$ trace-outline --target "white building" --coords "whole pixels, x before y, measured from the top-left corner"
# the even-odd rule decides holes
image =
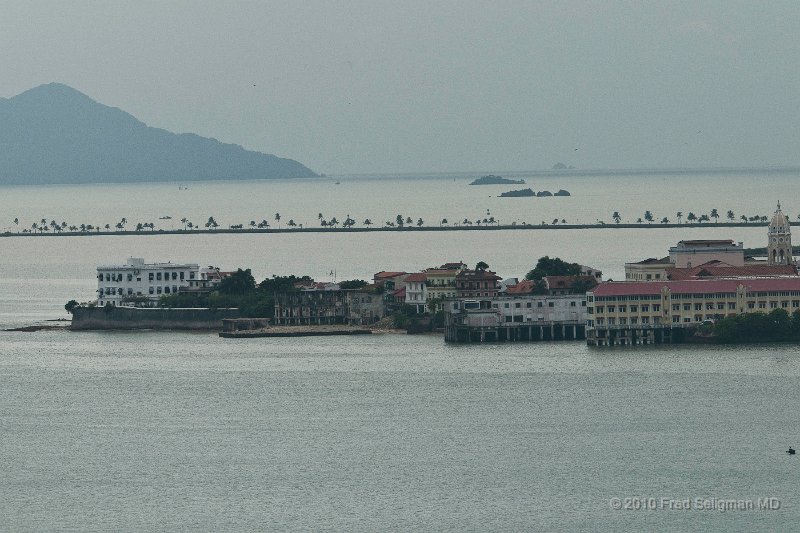
[[[97,267],[98,297],[97,304],[102,307],[109,303],[114,306],[125,305],[136,300],[138,295],[139,300],[145,299],[154,304],[162,296],[177,293],[180,287],[188,287],[190,280],[200,280],[199,266],[195,264],[186,264],[160,263],[146,264],[142,258],[128,258],[126,265],[106,265]]]
[[[428,280],[426,273],[422,272],[409,274],[405,279],[405,303],[414,307],[416,313],[421,314],[427,312],[428,292],[427,288]]]

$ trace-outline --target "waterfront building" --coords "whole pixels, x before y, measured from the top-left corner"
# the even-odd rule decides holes
[[[489,298],[448,300],[443,307],[445,312],[445,340],[451,342],[571,340],[584,338],[584,332],[587,318],[587,303],[586,294],[541,295],[527,294],[507,294]]]
[[[594,345],[625,344],[635,344],[645,342],[668,342],[677,337],[675,331],[695,327],[700,324],[740,314],[757,312],[764,313],[780,308],[790,313],[800,309],[800,276],[774,278],[745,278],[699,279],[676,281],[604,282],[587,293],[587,342]]]
[[[109,304],[113,306],[128,305],[154,305],[162,295],[176,294],[181,288],[188,287],[191,281],[200,279],[200,270],[198,264],[145,263],[143,258],[129,258],[125,265],[103,265],[97,267],[98,293],[97,305],[102,306]]]
[[[692,279],[756,277],[775,277],[798,276],[798,270],[795,264],[774,265],[764,262],[746,261],[744,266],[735,266],[715,260],[690,268],[681,268],[671,267],[667,269],[667,279],[675,281]]]
[[[336,324],[367,325],[376,322],[384,317],[384,305],[381,296],[372,292],[359,289],[341,289],[337,290],[306,290],[297,292],[275,294],[275,314],[274,323],[278,325],[315,325]]]
[[[466,269],[457,273],[455,277],[456,298],[479,298],[483,299],[496,297],[500,288],[499,283],[501,278],[493,272],[489,270],[474,270]]]
[[[427,311],[428,291],[427,284],[429,279],[424,271],[420,273],[413,273],[407,276],[405,280],[405,304],[412,306],[417,314],[422,314]]]
[[[768,228],[768,235],[767,260],[770,265],[789,265],[794,262],[792,249],[790,223],[788,218],[782,211],[779,202],[772,218]]]
[[[456,276],[467,268],[463,262],[444,263],[441,267],[429,268],[424,270],[427,280],[426,284],[427,296],[427,300],[433,300],[440,301],[449,298],[453,298],[457,296],[456,285]]]

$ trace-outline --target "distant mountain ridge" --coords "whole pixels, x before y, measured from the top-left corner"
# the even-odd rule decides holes
[[[150,127],[124,111],[98,103],[82,93],[63,84],[52,83],[31,89],[11,98],[0,98],[0,184],[103,183],[167,181],[238,180],[317,177],[315,173],[297,161],[245,149],[238,145],[228,144],[193,134],[175,134],[162,129]]]

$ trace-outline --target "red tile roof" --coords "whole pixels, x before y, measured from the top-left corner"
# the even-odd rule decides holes
[[[694,279],[710,277],[716,278],[727,277],[764,277],[787,276],[797,276],[798,272],[796,266],[792,265],[770,265],[766,264],[756,265],[732,266],[720,261],[713,261],[691,268],[667,268],[668,279],[673,280],[679,280]]]
[[[645,295],[657,295],[661,293],[662,288],[666,287],[674,294],[736,292],[740,285],[745,286],[748,292],[793,291],[800,291],[800,277],[784,277],[782,278],[758,278],[704,279],[673,281],[616,282],[604,282],[600,284],[591,291],[594,296],[622,296]]]
[[[594,284],[597,280],[592,276],[545,276],[544,279],[547,285],[550,290],[557,289],[570,289],[576,281],[581,280]]]
[[[522,280],[515,285],[507,287],[505,292],[508,294],[516,294],[520,295],[525,294],[531,294],[535,288],[537,282],[530,280]]]
[[[386,271],[383,271],[379,272],[374,275],[374,279],[384,279],[391,278],[406,274],[405,272],[396,272]]]
[[[412,273],[407,276],[405,280],[406,283],[413,282],[423,282],[427,281],[427,275],[424,273]]]

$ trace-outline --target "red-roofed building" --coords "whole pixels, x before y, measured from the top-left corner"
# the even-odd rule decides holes
[[[497,295],[501,278],[491,271],[487,270],[470,270],[466,269],[458,273],[455,278],[456,286],[456,296],[459,298],[493,298]]]
[[[602,283],[588,293],[587,341],[591,344],[628,344],[640,342],[659,342],[657,335],[661,335],[661,342],[671,335],[670,329],[675,328],[693,327],[704,322],[745,313],[758,312],[765,313],[777,309],[784,309],[790,313],[800,309],[800,276],[773,278],[718,278],[678,280],[674,281],[610,282]]]
[[[771,265],[767,263],[746,263],[742,266],[735,266],[719,261],[711,261],[691,268],[683,268],[671,267],[666,269],[667,279],[672,280],[681,280],[706,278],[741,277],[769,277],[794,276],[798,275],[797,267],[793,264],[785,265]]]

